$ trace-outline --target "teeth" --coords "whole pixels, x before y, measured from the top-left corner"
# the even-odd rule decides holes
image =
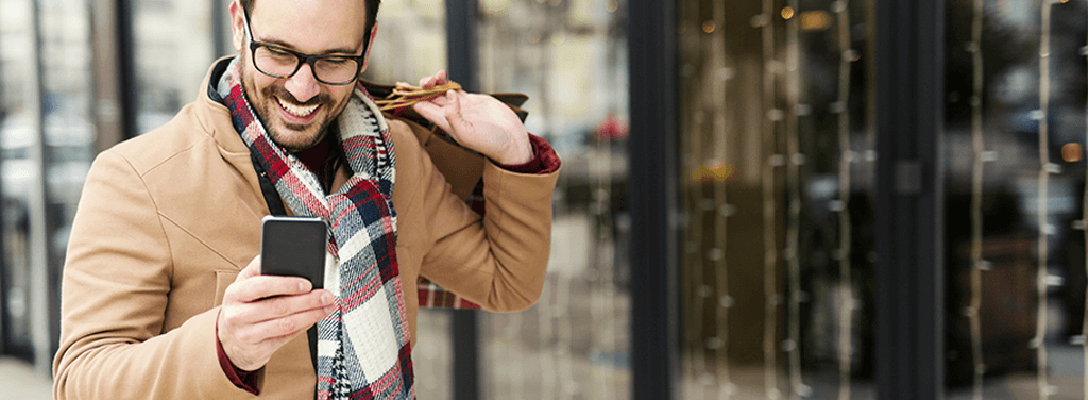
[[[319,105],[305,106],[299,106],[292,104],[286,102],[279,98],[277,99],[280,105],[287,111],[291,114],[300,117],[305,117],[310,115],[317,109]]]

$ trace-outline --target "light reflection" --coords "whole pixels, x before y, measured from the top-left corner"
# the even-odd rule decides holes
[[[793,7],[787,6],[782,8],[781,15],[783,19],[788,20],[794,17],[795,12]]]
[[[832,16],[826,11],[819,10],[815,11],[807,11],[802,13],[800,18],[801,24],[801,30],[806,31],[817,31],[829,29],[832,24]]]
[[[1065,162],[1073,163],[1081,161],[1082,159],[1083,152],[1080,144],[1076,143],[1070,143],[1063,146],[1061,152],[1062,157]]]

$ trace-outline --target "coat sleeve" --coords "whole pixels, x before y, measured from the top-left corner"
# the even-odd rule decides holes
[[[72,228],[63,278],[60,345],[54,361],[54,399],[187,399],[198,398],[241,399],[254,397],[227,379],[218,362],[216,326],[218,307],[194,316],[177,328],[164,333],[165,314],[171,288],[171,251],[154,199],[139,174],[124,157],[112,150],[102,153],[91,167]]]
[[[487,206],[484,218],[471,211],[462,200],[451,192],[444,177],[434,166],[426,153],[413,149],[404,152],[416,166],[411,169],[419,171],[420,191],[417,195],[420,208],[426,215],[428,242],[432,244],[424,254],[420,274],[426,278],[490,311],[518,311],[526,309],[539,299],[543,286],[550,248],[551,226],[551,200],[559,170],[543,174],[527,174],[508,171],[488,161],[483,167],[483,195]],[[397,148],[399,170],[402,151]]]

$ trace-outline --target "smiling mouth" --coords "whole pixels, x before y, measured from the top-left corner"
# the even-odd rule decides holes
[[[284,110],[290,114],[297,117],[304,118],[309,116],[315,112],[319,107],[320,104],[316,104],[309,106],[301,106],[292,104],[285,101],[278,97],[277,96],[277,101]]]

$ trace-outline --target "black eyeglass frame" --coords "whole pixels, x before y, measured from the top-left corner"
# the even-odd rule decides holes
[[[312,55],[299,52],[276,45],[261,42],[255,39],[248,21],[248,13],[243,9],[243,21],[250,39],[251,61],[256,69],[260,72],[271,77],[281,79],[289,79],[295,75],[301,68],[304,63],[309,65],[311,69],[311,73],[315,80],[325,84],[338,86],[352,84],[358,79],[358,75],[366,56],[369,43],[365,43],[362,54],[358,55]],[[266,47],[274,51],[284,52],[294,55],[296,59],[296,65],[294,69],[290,74],[284,75],[275,74],[264,71],[257,65],[255,51],[261,47]],[[315,63],[321,59],[336,58],[355,61],[356,65],[356,72],[350,80],[339,82],[329,82],[322,79],[317,75]],[[369,33],[366,39],[369,42]]]

